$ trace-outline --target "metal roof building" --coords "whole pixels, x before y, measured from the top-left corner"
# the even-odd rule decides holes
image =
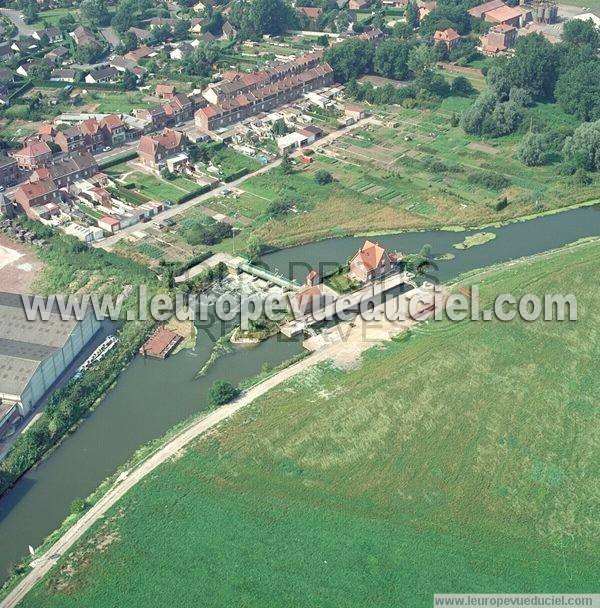
[[[8,414],[10,404],[17,405],[22,415],[27,415],[40,399],[54,384],[96,333],[100,327],[100,322],[90,313],[81,322],[74,317],[63,320],[55,305],[47,320],[38,319],[31,321],[27,319],[22,298],[31,297],[0,292],[0,418]],[[0,419],[0,428],[4,421]]]

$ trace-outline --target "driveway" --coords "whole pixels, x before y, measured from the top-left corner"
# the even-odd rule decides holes
[[[27,36],[31,35],[35,29],[26,24],[21,16],[21,12],[17,10],[12,9],[2,8],[0,11],[1,14],[6,17],[16,26],[19,31],[19,34]]]

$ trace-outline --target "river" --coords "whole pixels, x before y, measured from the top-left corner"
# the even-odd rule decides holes
[[[88,416],[77,431],[69,437],[39,466],[22,477],[12,490],[0,498],[0,580],[5,578],[9,565],[23,557],[29,544],[36,546],[63,521],[73,500],[89,494],[132,455],[141,444],[160,436],[178,422],[205,409],[207,390],[216,379],[225,379],[235,383],[259,373],[264,363],[276,365],[301,351],[300,343],[275,337],[255,347],[237,348],[217,359],[204,376],[197,379],[197,372],[207,360],[212,350],[212,340],[201,331],[194,350],[184,351],[164,361],[149,360],[136,357],[100,406]],[[434,254],[454,253],[454,260],[439,260],[435,276],[441,281],[446,281],[466,271],[553,249],[582,238],[600,235],[600,206],[586,207],[484,230],[496,233],[496,239],[463,251],[452,247],[474,232],[430,231],[371,237],[385,247],[407,253],[417,253],[426,242],[432,246]],[[347,237],[328,240],[275,252],[264,257],[264,264],[302,282],[308,267],[342,263],[358,249],[364,238]]]

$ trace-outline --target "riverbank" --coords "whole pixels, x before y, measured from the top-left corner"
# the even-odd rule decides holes
[[[86,523],[89,543],[99,534],[117,534],[117,541],[90,559],[77,550],[60,564],[47,585],[38,586],[23,606],[58,608],[74,602],[102,607],[117,603],[139,604],[141,586],[122,592],[123,563],[134,579],[143,581],[148,563],[171,563],[188,550],[194,559],[180,561],[182,569],[165,568],[161,583],[144,602],[149,608],[170,602],[230,603],[239,583],[253,581],[249,600],[280,605],[284,597],[298,606],[350,601],[362,606],[376,583],[381,606],[402,602],[425,607],[434,590],[464,581],[483,589],[511,582],[521,587],[584,593],[592,588],[594,515],[572,521],[573,495],[585,506],[593,495],[598,470],[576,453],[555,454],[557,445],[576,446],[584,455],[597,433],[586,410],[595,391],[588,387],[571,407],[568,394],[573,368],[597,356],[597,346],[585,338],[598,323],[597,285],[589,280],[598,270],[600,246],[589,241],[545,260],[525,258],[497,271],[481,292],[485,302],[496,293],[574,290],[581,301],[578,324],[557,324],[549,341],[544,323],[432,323],[421,326],[410,340],[393,341],[368,353],[360,366],[341,372],[323,362],[298,371],[281,391],[263,383],[258,402],[201,442],[195,439],[237,412],[233,403],[198,434],[182,435],[160,463],[153,459],[138,486],[132,472],[120,485],[118,520],[111,519],[114,509],[101,510],[107,529]],[[178,508],[159,529],[150,515],[171,503],[177,487],[187,488],[177,496]],[[570,521],[574,541],[566,546],[555,522]],[[56,561],[37,563],[29,583],[40,580]],[[367,585],[361,584],[362,562],[374,558]],[[409,581],[426,569],[430,574],[424,586],[410,587]],[[443,397],[430,386],[433,375],[443,387]],[[63,555],[75,540],[52,547]],[[533,480],[529,463],[543,463]],[[529,558],[532,548],[544,558],[533,562]],[[251,558],[245,557],[250,537],[253,549]],[[494,408],[481,401],[482,390]],[[488,370],[501,370],[503,381]],[[184,451],[186,438],[195,449]],[[505,420],[511,421],[508,441]],[[226,576],[213,576],[213,567]],[[562,473],[556,479],[554,462]],[[192,584],[179,585],[182,576]],[[232,561],[245,567],[231,569]]]

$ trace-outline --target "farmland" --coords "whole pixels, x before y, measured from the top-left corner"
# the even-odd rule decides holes
[[[335,235],[359,232],[432,228],[451,225],[470,226],[496,222],[576,204],[597,198],[600,193],[600,182],[597,177],[588,185],[576,184],[571,177],[558,175],[557,161],[545,167],[527,167],[520,162],[517,153],[522,133],[487,141],[466,135],[459,126],[451,126],[451,119],[471,103],[469,98],[449,97],[436,109],[385,108],[377,110],[377,120],[350,132],[320,149],[310,166],[298,165],[293,175],[260,175],[244,183],[246,193],[233,203],[246,217],[261,217],[270,202],[282,196],[296,197],[305,203],[303,213],[258,224],[255,230],[263,240],[272,245],[285,246]],[[565,114],[555,105],[539,104],[528,110],[530,123],[545,124],[557,129],[573,128],[577,124],[574,118]],[[324,168],[334,176],[335,184],[319,187],[314,181],[314,172]],[[496,204],[506,196],[508,205],[498,212]]]
[[[598,408],[594,397],[600,393],[600,379],[597,373],[600,287],[588,278],[597,274],[600,263],[600,245],[594,244],[489,273],[481,284],[483,306],[498,293],[576,293],[580,320],[570,323],[432,322],[411,334],[368,352],[359,367],[342,371],[326,365],[308,370],[274,390],[137,485],[50,576],[24,599],[23,606],[33,608],[190,605],[217,606],[429,606],[434,592],[593,592],[600,563],[598,548]]]

